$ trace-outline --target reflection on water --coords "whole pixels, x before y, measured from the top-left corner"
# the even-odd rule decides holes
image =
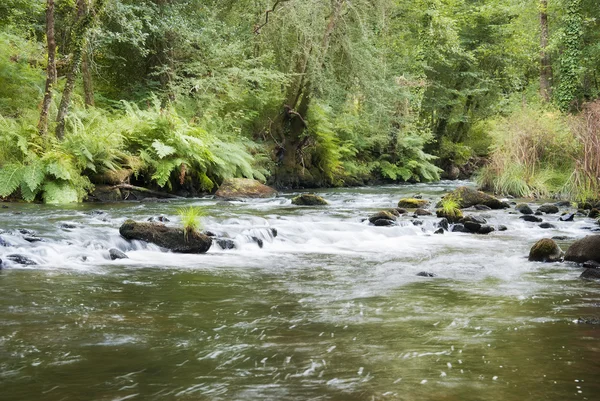
[[[485,237],[460,234],[431,235],[435,218],[424,218],[423,226],[406,225],[389,228],[370,227],[360,219],[375,209],[392,206],[402,194],[420,193],[434,200],[449,187],[444,183],[433,186],[403,186],[339,190],[323,193],[333,205],[325,208],[299,208],[289,205],[289,198],[222,204],[210,199],[187,202],[205,205],[211,216],[205,224],[210,230],[230,234],[239,248],[229,252],[213,249],[206,255],[172,255],[141,244],[129,244],[118,238],[117,227],[127,217],[144,218],[161,213],[174,218],[178,204],[137,204],[102,206],[106,214],[86,214],[91,205],[62,209],[16,204],[0,216],[3,227],[36,229],[47,243],[20,243],[18,236],[2,234],[14,247],[0,250],[0,257],[16,251],[36,258],[40,265],[27,268],[11,265],[0,273],[0,400],[464,400],[536,400],[599,399],[600,346],[598,326],[574,323],[581,316],[597,316],[600,303],[600,284],[578,280],[579,268],[529,263],[524,257],[535,239],[550,235],[586,236],[585,219],[547,232],[504,212],[487,212],[490,223],[507,225],[510,230]],[[275,227],[279,233],[260,249],[245,237]],[[127,251],[129,260],[113,262],[107,259],[107,248],[115,246]],[[73,230],[59,228],[65,220],[80,225]],[[436,273],[436,278],[416,277],[421,270]],[[27,220],[13,213],[14,209],[27,212]]]

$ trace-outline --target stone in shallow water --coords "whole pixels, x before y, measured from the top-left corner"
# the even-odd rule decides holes
[[[179,228],[168,227],[161,223],[153,222],[136,222],[132,220],[128,220],[123,223],[119,230],[120,234],[126,239],[131,240],[139,240],[153,243],[159,246],[178,253],[206,253],[212,244],[211,238],[201,233],[192,233],[185,235],[184,230]]]
[[[437,275],[433,273],[429,272],[427,272],[423,271],[416,274],[417,276],[424,277],[436,277]]]
[[[395,221],[386,219],[378,219],[374,221],[371,223],[375,226],[381,227],[392,226],[396,225]]]
[[[482,235],[488,234],[495,231],[495,229],[493,226],[487,225],[482,225],[477,233],[480,234],[484,234]]]
[[[6,255],[6,259],[10,260],[15,263],[23,265],[37,265],[37,263],[28,257],[23,255],[17,254]]]
[[[581,265],[585,268],[600,268],[600,263],[593,260],[589,260],[585,262]]]
[[[600,235],[590,235],[576,241],[568,248],[565,257],[565,261],[572,261],[578,263],[583,263],[589,261],[593,261],[600,262]]]
[[[111,260],[124,259],[128,259],[128,256],[123,252],[118,249],[114,248],[110,248],[112,249],[109,249],[109,256]]]
[[[532,209],[526,204],[524,203],[519,203],[521,204],[517,204],[515,207],[516,210],[523,214],[530,215],[534,213]]]
[[[421,199],[411,198],[403,198],[399,200],[398,205],[399,208],[409,208],[407,209],[413,208],[417,209],[418,208],[422,208],[428,205],[429,201]]]
[[[540,228],[547,229],[553,229],[557,227],[552,224],[547,222],[544,222],[539,225]]]
[[[216,239],[217,244],[220,248],[224,250],[228,250],[236,248],[235,243],[233,240],[225,238],[220,238]]]
[[[434,234],[444,234],[444,229],[442,228],[438,228],[438,229],[434,231]]]
[[[554,240],[548,238],[544,238],[536,242],[532,247],[529,254],[528,261],[554,262],[561,261],[563,255],[562,251],[558,245]]]
[[[312,194],[303,194],[292,198],[291,203],[295,205],[307,206],[311,206],[328,205],[328,203],[323,197]]]
[[[551,214],[558,213],[559,211],[558,207],[556,205],[548,204],[544,204],[537,209],[537,211],[542,212],[547,214]]]
[[[569,221],[573,221],[575,216],[575,214],[573,213],[568,213],[563,215],[558,219],[561,221],[567,222]]]
[[[540,224],[543,220],[541,218],[530,215],[524,215],[519,217],[523,220],[525,221],[532,222],[540,222]]]
[[[600,280],[600,269],[593,268],[589,268],[585,270],[584,270],[582,274],[581,273],[580,278],[584,279],[599,280]]]

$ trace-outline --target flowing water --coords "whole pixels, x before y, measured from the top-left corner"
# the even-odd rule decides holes
[[[588,234],[593,221],[582,217],[572,222],[556,222],[558,216],[545,216],[558,228],[545,230],[504,211],[471,212],[486,217],[491,224],[505,224],[509,230],[484,236],[455,233],[432,235],[436,217],[422,217],[423,225],[416,226],[408,216],[396,227],[374,227],[361,220],[371,212],[394,206],[401,197],[418,193],[434,201],[458,184],[443,182],[437,184],[373,187],[319,191],[331,204],[324,207],[297,207],[290,204],[291,193],[268,201],[222,202],[211,198],[161,203],[86,204],[67,207],[11,204],[0,212],[0,227],[10,232],[0,235],[10,246],[0,248],[5,270],[0,271],[0,400],[558,400],[600,400],[600,326],[577,323],[578,317],[597,316],[600,305],[600,284],[578,279],[582,269],[564,264],[531,263],[525,259],[532,244],[539,238],[558,235],[570,237],[562,246]],[[191,204],[206,208],[205,229],[232,237],[238,248],[226,251],[214,246],[205,255],[183,255],[163,252],[155,246],[122,240],[117,229],[126,218],[142,220],[162,213],[178,224],[176,209]],[[7,254],[24,254],[39,264],[31,267],[8,262]],[[13,229],[33,229],[43,241],[30,243]],[[113,246],[126,252],[130,259],[110,261],[107,250]],[[416,276],[420,271],[435,273],[436,278]],[[262,250],[251,237],[263,239]]]

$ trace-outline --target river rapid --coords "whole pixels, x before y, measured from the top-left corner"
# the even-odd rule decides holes
[[[395,206],[400,198],[417,194],[436,203],[443,194],[464,183],[443,183],[320,190],[330,206],[300,207],[291,205],[292,192],[273,199],[224,202],[210,198],[154,203],[84,204],[65,207],[13,204],[0,211],[1,238],[9,245],[0,247],[4,268],[0,273],[0,400],[342,400],[600,400],[600,326],[577,322],[580,317],[597,317],[600,310],[600,283],[578,279],[582,269],[568,264],[527,262],[528,249],[541,237],[563,236],[562,250],[596,226],[592,219],[577,216],[574,222],[558,222],[558,215],[542,216],[557,227],[549,230],[521,220],[514,210],[466,212],[486,217],[490,225],[504,224],[509,230],[483,235],[457,233],[433,234],[437,217],[419,217],[423,224],[414,226],[412,217],[402,217],[398,226],[377,228],[362,220],[371,213]],[[178,225],[177,208],[194,205],[205,208],[204,229],[233,238],[237,249],[223,250],[214,245],[205,255],[185,255],[163,252],[156,246],[122,240],[117,230],[125,219],[145,220],[162,214]],[[26,266],[7,260],[9,254],[23,254],[38,264]],[[130,259],[110,261],[108,248],[122,249]],[[24,237],[33,235],[10,230],[34,230],[43,241],[29,242]],[[436,277],[416,276],[421,271],[433,273]]]

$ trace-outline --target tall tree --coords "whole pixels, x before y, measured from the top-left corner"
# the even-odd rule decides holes
[[[56,51],[56,46],[54,28],[55,21],[54,14],[54,0],[47,0],[46,19],[47,56],[47,73],[44,96],[38,126],[38,130],[41,135],[46,135],[48,128],[48,115],[50,106],[52,99],[52,94],[53,88],[56,83],[57,79],[56,63],[55,59]]]
[[[552,94],[552,86],[551,82],[552,78],[552,69],[550,56],[548,50],[549,31],[548,22],[548,0],[541,0],[539,5],[540,9],[539,15],[540,21],[540,89],[541,95],[545,102],[549,102]]]
[[[63,92],[60,105],[59,106],[57,118],[56,137],[61,140],[64,138],[65,121],[70,105],[75,83],[81,63],[88,32],[95,21],[97,15],[102,8],[106,0],[96,0],[96,7],[87,7],[87,0],[77,0],[76,7],[77,7],[76,20],[72,31],[73,39],[72,50],[70,56],[70,61],[67,73],[67,80]]]

